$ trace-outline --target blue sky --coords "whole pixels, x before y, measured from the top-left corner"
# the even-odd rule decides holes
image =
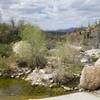
[[[100,19],[100,0],[0,0],[0,13],[2,21],[7,21],[12,18],[15,18],[16,20],[23,19],[36,25],[45,30],[51,30],[62,29],[66,29],[72,27],[76,27],[82,25],[87,25],[88,23],[92,23],[96,21],[94,20]]]

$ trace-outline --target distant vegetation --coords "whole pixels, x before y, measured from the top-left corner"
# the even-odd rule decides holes
[[[36,68],[42,68],[49,67],[49,66],[55,69],[59,72],[63,74],[62,76],[64,76],[64,74],[77,73],[78,68],[80,71],[82,67],[82,66],[77,57],[79,54],[79,52],[73,48],[73,45],[77,46],[81,46],[85,49],[92,48],[99,48],[100,46],[100,23],[97,23],[91,26],[84,28],[80,28],[76,29],[76,31],[69,33],[63,34],[62,36],[62,32],[56,33],[56,35],[53,31],[52,37],[54,33],[56,38],[54,38],[49,37],[50,35],[46,36],[48,32],[44,32],[40,29],[30,24],[26,24],[22,21],[15,23],[15,21],[11,20],[11,22],[7,24],[8,23],[0,23],[0,68],[2,69],[7,67],[7,69],[10,68],[11,63],[15,63],[19,65],[27,64],[27,67]],[[12,48],[13,48],[14,44],[18,45],[15,43],[22,43],[18,53],[15,53]],[[54,60],[52,59],[55,58]],[[76,72],[75,70],[76,68]]]

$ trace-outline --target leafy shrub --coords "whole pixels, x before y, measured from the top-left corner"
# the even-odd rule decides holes
[[[48,63],[52,63],[51,64],[55,69],[57,72],[58,73],[56,78],[58,79],[56,80],[61,80],[62,79],[63,81],[65,77],[67,81],[68,77],[69,77],[74,74],[80,74],[82,67],[81,63],[80,63],[78,58],[79,52],[80,51],[78,51],[74,48],[70,45],[72,44],[66,43],[60,43],[62,44],[58,44],[55,50],[54,49],[52,53],[51,51],[51,56],[53,56],[53,58],[56,59]]]
[[[0,70],[5,70],[9,69],[9,67],[7,63],[6,58],[4,58],[0,57]]]
[[[3,56],[7,57],[10,56],[10,55],[12,51],[11,45],[7,44],[0,44],[0,54],[3,58]]]
[[[74,63],[77,55],[78,55],[78,51],[74,49],[71,45],[72,44],[66,43],[60,43],[62,44],[58,44],[54,53],[52,54],[60,59],[58,60],[61,60],[61,62],[66,63]]]
[[[74,78],[73,74],[71,73],[70,72],[67,67],[63,66],[61,66],[57,68],[56,67],[54,79],[55,82],[60,84],[64,84],[70,81]]]
[[[46,59],[47,49],[45,45],[46,43],[45,39],[45,35],[43,34],[39,28],[35,27],[34,27],[31,25],[25,25],[21,31],[21,35],[20,35],[23,41],[25,41],[30,45],[22,45],[24,46],[20,47],[21,51],[20,52],[20,56],[18,56],[18,58],[22,58],[22,60],[27,61],[25,62],[30,61],[30,66],[42,67],[45,66],[46,62]]]
[[[13,47],[13,51],[15,52],[16,60],[17,58],[19,62],[26,62],[30,64],[32,63],[32,49],[30,44],[26,41],[20,41],[16,43],[15,43]]]
[[[13,42],[15,42],[21,40],[20,34],[21,32],[21,28],[22,30],[24,26],[24,22],[22,21],[16,22],[16,21],[12,19],[12,21],[11,19],[9,23],[0,23],[0,43],[8,43],[6,44]]]

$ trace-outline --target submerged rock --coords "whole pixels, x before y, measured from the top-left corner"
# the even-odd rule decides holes
[[[83,71],[82,69],[81,79],[80,77],[80,82],[79,86],[82,88],[92,90],[98,89],[100,86],[100,67],[96,66],[95,67],[93,66],[86,66],[88,67],[84,67]]]

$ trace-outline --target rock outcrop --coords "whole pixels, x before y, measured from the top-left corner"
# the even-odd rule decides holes
[[[96,66],[88,66],[83,68],[80,80],[80,82],[79,86],[82,88],[92,90],[98,89],[100,86],[100,67]]]

